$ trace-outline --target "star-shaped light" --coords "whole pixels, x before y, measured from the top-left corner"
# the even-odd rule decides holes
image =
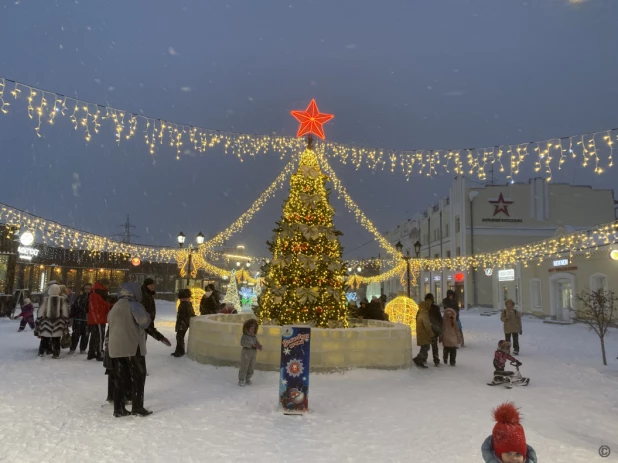
[[[305,111],[291,111],[291,114],[301,123],[297,133],[298,138],[310,133],[314,134],[323,139],[325,138],[322,125],[333,118],[335,116],[331,114],[320,113],[314,98],[313,98]]]

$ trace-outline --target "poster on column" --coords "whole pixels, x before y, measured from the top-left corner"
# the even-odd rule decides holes
[[[279,396],[279,406],[285,414],[303,414],[308,411],[309,374],[310,356],[310,343],[311,329],[306,326],[282,326]]]

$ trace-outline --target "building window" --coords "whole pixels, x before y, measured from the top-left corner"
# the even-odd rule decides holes
[[[435,254],[434,257],[435,259],[439,259],[440,257],[440,255],[439,254]]]
[[[462,248],[458,247],[456,249],[456,256],[459,257],[461,256],[461,249]]]
[[[451,251],[449,250],[447,250],[447,254],[446,257],[450,259],[451,257]]]
[[[590,289],[593,291],[603,290],[606,291],[608,290],[608,284],[607,275],[600,273],[595,273],[590,278]]]
[[[449,237],[449,224],[446,224],[445,227],[445,237]]]
[[[530,306],[532,310],[542,310],[541,289],[541,283],[540,279],[532,279],[530,282]]]
[[[460,217],[456,215],[455,222],[456,233],[459,233],[460,231]]]

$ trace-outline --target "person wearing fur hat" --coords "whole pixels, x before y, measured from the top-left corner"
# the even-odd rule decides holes
[[[27,323],[33,331],[35,327],[34,318],[34,306],[29,298],[25,298],[21,306],[21,313],[14,318],[22,318],[18,331],[19,332],[24,331]]]
[[[246,321],[243,325],[243,334],[240,342],[242,347],[241,356],[241,360],[239,370],[239,386],[251,385],[251,378],[253,374],[255,362],[256,362],[257,350],[262,350],[262,345],[257,340],[256,336],[258,329],[258,325],[257,320],[252,318]]]
[[[181,357],[185,355],[185,336],[190,326],[191,319],[195,314],[194,309],[192,305],[191,298],[192,295],[190,289],[181,289],[178,294],[180,302],[177,313],[177,318],[175,327],[177,344],[175,352],[170,355],[176,357]]]
[[[62,291],[59,285],[55,284],[50,286],[47,291],[48,295],[39,309],[37,320],[38,326],[38,334],[41,339],[38,355],[43,357],[49,345],[54,359],[59,358],[60,350],[60,339],[68,330],[69,310],[68,303],[65,296],[60,295]]]
[[[130,415],[149,416],[152,412],[144,408],[144,390],[146,375],[145,357],[146,353],[145,334],[151,325],[151,319],[141,303],[142,295],[141,289],[137,283],[123,283],[119,293],[119,298],[107,315],[107,320],[109,324],[107,348],[114,372],[114,417],[120,417]],[[125,395],[128,388],[128,378],[132,378],[132,410],[130,414],[125,408]],[[172,344],[163,336],[161,342],[168,346]]]
[[[513,340],[514,355],[519,355],[519,335],[523,334],[521,321],[522,313],[516,310],[513,300],[509,299],[505,303],[505,308],[501,314],[501,320],[504,325],[505,340],[510,342],[512,336]]]
[[[457,349],[458,344],[463,343],[461,332],[457,323],[457,316],[455,311],[451,307],[445,306],[443,319],[442,334],[440,338],[443,345],[443,358],[444,364],[449,363],[449,356],[450,358],[450,365],[455,367],[456,363]]]
[[[481,448],[483,458],[485,463],[536,463],[538,462],[536,453],[532,447],[527,445],[524,430],[520,423],[520,415],[518,409],[510,402],[505,402],[492,411],[493,418],[496,422],[491,435],[486,438]]]

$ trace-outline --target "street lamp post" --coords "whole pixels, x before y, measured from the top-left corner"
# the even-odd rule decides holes
[[[189,247],[188,263],[187,270],[187,274],[186,287],[188,288],[190,284],[191,271],[192,265],[192,257],[193,253],[198,252],[198,248]],[[182,231],[178,234],[177,239],[180,247],[182,248],[186,240],[186,237]],[[196,237],[196,241],[198,246],[203,244],[205,240],[205,236],[200,231]]]
[[[402,258],[406,261],[407,279],[407,297],[411,299],[411,286],[410,282],[411,278],[410,261],[411,257],[409,254],[409,250],[407,250],[405,256],[402,255]],[[395,246],[395,247],[400,254],[402,254],[403,249],[403,245],[399,241]]]

